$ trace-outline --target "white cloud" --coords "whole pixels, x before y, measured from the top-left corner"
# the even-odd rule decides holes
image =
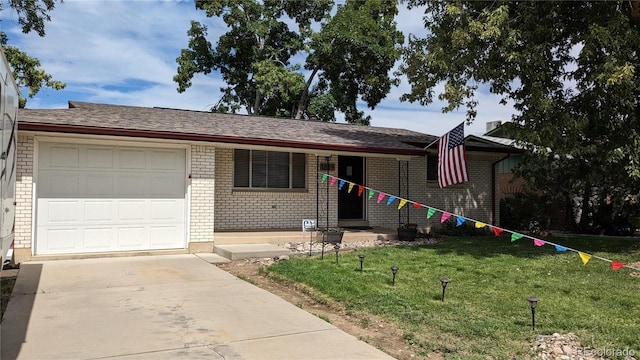
[[[43,90],[34,98],[28,100],[28,108],[66,108],[68,100],[74,100],[142,106],[153,106],[200,110],[207,110],[220,99],[219,88],[225,85],[219,77],[198,75],[194,78],[192,87],[182,94],[176,92],[177,85],[172,80],[177,68],[175,60],[188,42],[187,32],[191,20],[197,20],[209,26],[209,40],[215,44],[216,36],[225,31],[222,21],[207,20],[204,12],[196,10],[193,1],[78,1],[68,0],[58,5],[51,15],[52,21],[46,25],[46,37],[41,38],[34,34],[23,35],[17,25],[15,13],[2,11],[2,28],[8,33],[10,41],[40,60],[44,69],[56,79],[67,83],[67,89],[60,91]],[[399,88],[393,88],[388,96],[374,111],[366,110],[373,117],[372,126],[398,127],[437,135],[441,135],[465,119],[464,109],[450,114],[441,114],[442,104],[438,101],[426,108],[419,105],[399,102],[399,97],[410,89],[404,80]],[[511,118],[512,106],[498,106],[498,99],[485,93],[479,93],[478,120],[467,129],[467,133],[484,133],[484,121]],[[423,10],[401,8],[398,18],[398,26],[404,32],[424,36]]]

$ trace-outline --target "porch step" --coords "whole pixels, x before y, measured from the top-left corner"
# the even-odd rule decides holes
[[[264,244],[239,244],[217,245],[214,246],[214,252],[219,255],[231,260],[235,260],[253,258],[263,258],[272,257],[290,254],[289,250],[275,245],[262,243]]]
[[[258,231],[252,232],[248,231],[242,232],[220,232],[216,233],[214,239],[215,247],[226,245],[259,244],[277,244],[296,243],[314,241],[320,241],[322,234],[311,231],[308,232],[279,230],[280,231]],[[351,242],[380,240],[393,240],[397,239],[397,234],[396,229],[391,229],[378,227],[364,230],[345,229],[342,241],[347,243]]]

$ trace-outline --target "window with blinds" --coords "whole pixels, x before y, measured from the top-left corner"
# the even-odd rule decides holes
[[[294,153],[256,150],[234,149],[234,164],[233,183],[235,188],[276,189],[304,189],[306,186],[306,155],[302,153]]]

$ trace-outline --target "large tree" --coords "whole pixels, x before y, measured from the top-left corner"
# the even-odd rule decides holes
[[[355,106],[360,98],[373,109],[388,93],[397,80],[389,76],[389,71],[399,57],[403,36],[396,28],[397,3],[387,1],[348,1],[334,9],[333,0],[323,0],[310,2],[279,0],[220,0],[216,1],[196,1],[196,8],[206,11],[207,16],[223,20],[229,30],[218,38],[215,46],[207,39],[208,27],[193,20],[189,32],[189,43],[177,59],[178,69],[175,78],[179,92],[185,91],[196,74],[220,73],[227,86],[221,89],[222,97],[212,111],[236,112],[243,108],[250,114],[300,118],[314,117],[327,121],[335,121],[335,110],[343,112],[347,121],[354,123],[369,124],[369,118]]]
[[[497,1],[489,2],[467,1],[437,2],[413,0],[408,2],[409,6],[425,6],[425,36],[411,36],[403,57],[403,63],[400,69],[409,79],[411,90],[403,99],[428,104],[433,101],[438,88],[443,85],[443,90],[437,94],[438,99],[446,101],[445,112],[465,106],[469,122],[475,118],[477,105],[476,92],[484,88],[514,103],[517,113],[513,117],[513,137],[532,150],[520,169],[520,173],[533,185],[565,199],[578,200],[575,210],[580,214],[580,225],[584,231],[607,231],[607,227],[630,228],[629,220],[640,215],[640,17],[640,1]]]
[[[65,88],[65,83],[52,79],[51,75],[45,72],[41,67],[40,61],[36,58],[32,57],[17,47],[10,44],[8,37],[4,31],[0,31],[0,43],[3,48],[8,61],[11,66],[13,75],[17,83],[20,88],[28,88],[28,96],[33,97],[40,91],[43,86],[58,90]],[[11,0],[9,3],[11,9],[17,13],[18,22],[25,34],[34,31],[41,37],[45,36],[45,23],[51,20],[49,13],[55,8],[56,0]],[[20,97],[20,107],[26,106],[26,99]],[[3,3],[0,3],[0,11],[4,10],[2,9]]]

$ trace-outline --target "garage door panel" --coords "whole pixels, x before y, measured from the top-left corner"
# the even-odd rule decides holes
[[[95,252],[100,251],[107,251],[113,248],[115,244],[114,241],[114,231],[112,227],[106,228],[88,228],[84,229],[83,238],[84,245],[83,247],[88,250]]]
[[[154,248],[161,248],[165,247],[171,243],[176,236],[183,230],[182,227],[176,226],[151,226],[150,232],[151,246]]]
[[[111,223],[114,215],[114,200],[93,200],[89,199],[84,201],[83,212],[84,214],[83,219],[85,223],[97,223],[95,222]]]
[[[135,227],[118,227],[118,246],[125,249],[129,250],[134,249],[142,249],[146,247],[145,235],[146,231],[145,226],[139,226]]]
[[[37,254],[53,254],[181,248],[185,248],[186,222],[186,151],[182,149],[166,149],[70,144],[39,143],[38,164],[36,224],[36,238],[35,245]]]
[[[112,175],[108,173],[100,173],[92,172],[94,173],[89,173],[84,176],[84,180],[85,186],[84,190],[81,194],[87,197],[115,197],[115,185],[114,180]]]
[[[74,200],[50,200],[47,204],[45,209],[46,211],[43,215],[43,220],[50,224],[67,225],[75,225],[81,220],[78,213],[78,210],[81,206],[80,201]]]
[[[183,199],[185,196],[185,181],[184,176],[177,174],[157,174],[150,179],[150,193],[153,198],[166,198]]]
[[[166,150],[154,150],[150,152],[150,170],[165,170],[176,171],[176,169],[185,168],[185,158],[181,156],[174,151]]]
[[[117,179],[118,194],[122,197],[133,197],[148,196],[149,192],[149,185],[152,179],[152,177],[147,174],[139,173],[120,173],[116,175]]]
[[[42,197],[55,198],[72,197],[74,198],[80,195],[80,175],[76,173],[67,171],[46,171],[39,174],[44,180],[39,188],[39,196]]]
[[[118,220],[121,222],[139,221],[143,221],[146,219],[147,209],[147,205],[146,201],[142,200],[120,200],[117,202],[118,208]]]
[[[49,155],[46,160],[51,168],[71,168],[75,169],[79,168],[80,164],[80,151],[79,146],[67,145],[52,145],[49,149]]]
[[[44,234],[46,238],[47,250],[49,250],[49,253],[62,253],[70,251],[78,247],[76,241],[79,237],[79,230],[75,228],[58,228],[56,229],[48,229]]]
[[[146,153],[145,149],[120,149],[118,158],[120,159],[119,166],[120,169],[133,170],[147,170],[146,157]]]
[[[112,148],[104,147],[92,147],[86,149],[86,169],[108,169],[110,170],[114,168],[114,151]]]
[[[174,222],[178,214],[184,213],[184,208],[181,202],[170,200],[162,201],[164,200],[150,200],[150,221],[153,222],[169,221]]]

